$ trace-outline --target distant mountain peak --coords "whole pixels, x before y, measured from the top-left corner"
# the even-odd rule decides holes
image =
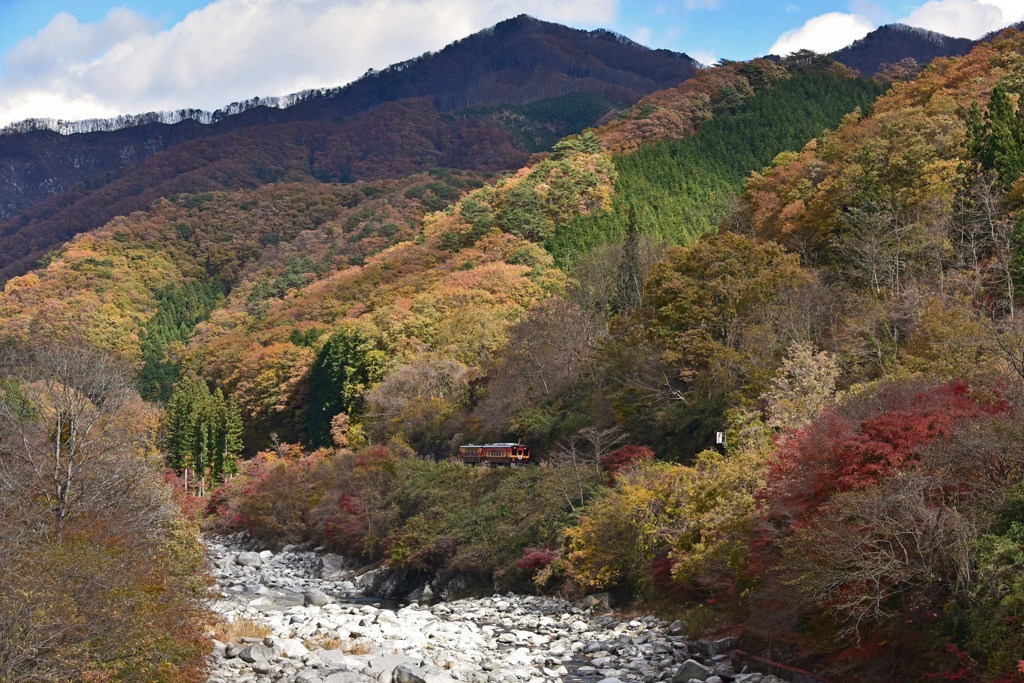
[[[537,19],[527,14],[520,14],[458,40],[435,52],[429,51],[420,56],[390,65],[382,69],[370,68],[360,77],[342,86],[306,90],[282,96],[260,96],[229,104],[212,111],[193,108],[184,108],[172,111],[160,111],[81,120],[67,120],[52,118],[34,118],[16,122],[0,128],[0,137],[42,131],[54,132],[63,135],[116,131],[151,124],[171,125],[189,121],[207,125],[262,107],[272,109],[288,109],[304,102],[317,99],[332,99],[350,90],[358,89],[362,82],[411,69],[429,59],[473,42],[481,42],[488,38],[535,32],[552,32],[570,36],[588,37],[617,44],[627,49],[658,54],[660,59],[673,56],[696,71],[700,65],[686,54],[648,48],[619,33],[607,29],[581,30]]]
[[[954,38],[934,31],[901,23],[894,23],[881,26],[873,31],[863,38],[851,44],[851,47],[865,41],[869,41],[872,36],[893,33],[913,36],[930,42],[938,46],[947,46],[952,42],[965,39]]]
[[[870,76],[878,72],[884,65],[897,63],[906,58],[912,58],[919,64],[925,65],[938,57],[962,56],[971,50],[975,42],[968,39],[950,37],[933,31],[897,23],[882,26],[869,33],[864,37],[831,54],[835,60],[859,71],[865,76]]]
[[[1019,22],[989,33],[977,40],[954,37],[926,29],[897,23],[880,26],[862,38],[831,54],[834,59],[861,72],[865,76],[871,76],[888,64],[894,64],[908,57],[913,59],[923,67],[938,57],[950,57],[966,55],[977,43],[989,41],[1008,29],[1024,30],[1024,22]]]

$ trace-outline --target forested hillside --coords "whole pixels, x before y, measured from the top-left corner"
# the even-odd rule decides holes
[[[511,176],[472,192],[445,211],[431,215],[481,183],[474,174],[442,172],[401,181],[348,185],[279,185],[240,194],[205,193],[157,203],[147,215],[137,214],[80,237],[47,258],[47,267],[10,283],[0,305],[3,330],[24,340],[35,334],[60,337],[76,330],[92,343],[117,350],[141,363],[145,395],[166,397],[182,360],[191,371],[219,383],[240,402],[249,447],[261,447],[271,431],[291,441],[312,439],[307,416],[312,364],[341,319],[358,320],[367,343],[392,359],[373,381],[409,363],[455,361],[466,381],[474,381],[507,343],[509,325],[520,321],[531,305],[560,290],[563,275],[549,276],[550,257],[538,244],[557,256],[618,240],[627,232],[626,206],[633,206],[639,233],[681,244],[708,230],[738,189],[741,176],[784,148],[798,149],[808,137],[867,101],[880,88],[825,59],[804,55],[780,65],[765,61],[710,68],[676,89],[643,100],[631,111],[598,130],[556,144],[551,154]],[[689,177],[688,193],[636,190],[646,182],[636,170],[647,168],[672,186]],[[445,426],[425,438],[434,452],[446,452]],[[549,442],[567,434],[565,426],[550,425],[545,433],[528,433]],[[192,300],[186,319],[173,315],[176,299]],[[612,161],[605,147],[635,150]],[[707,173],[714,155],[722,155],[720,174]],[[682,215],[680,206],[697,213],[684,221],[660,216]],[[211,315],[192,339],[192,325]],[[486,426],[491,432],[503,425],[491,419]],[[439,277],[450,267],[462,274]],[[363,400],[357,395],[346,413]],[[702,200],[717,195],[718,205]]]
[[[47,253],[38,269],[8,281],[0,300],[0,332],[12,348],[40,339],[87,344],[125,357],[161,427],[164,464],[191,479],[216,529],[243,530],[268,545],[309,542],[405,572],[460,578],[462,585],[581,593],[608,589],[623,599],[657,601],[695,633],[736,633],[744,650],[831,680],[1020,680],[1022,663],[1024,435],[1016,412],[1024,398],[1024,331],[1019,322],[1024,266],[1024,34],[1010,30],[961,57],[937,59],[915,79],[880,85],[819,54],[720,65],[645,98],[601,125],[560,139],[514,172],[492,178],[487,167],[456,171],[367,157],[358,137],[334,140],[371,177],[378,161],[403,178],[352,180],[333,168],[320,180],[168,196]],[[549,130],[536,128],[550,105],[576,126],[604,106],[590,96],[521,108],[473,109],[520,140],[547,145]],[[452,459],[460,443],[527,442],[543,467],[498,472],[471,468]],[[0,392],[14,426],[36,423],[20,406],[29,378]],[[371,132],[395,110],[418,106],[405,100],[347,121]]]
[[[623,239],[629,230],[631,214],[637,230],[667,243],[684,244],[713,229],[728,211],[750,170],[765,166],[780,152],[800,148],[807,141],[836,126],[845,113],[867,108],[886,87],[825,66],[801,63],[801,56],[783,61],[784,68],[775,70],[763,63],[765,73],[752,70],[750,65],[736,66],[736,75],[751,82],[748,90],[723,86],[710,102],[711,120],[706,121],[695,133],[651,143],[616,158],[616,202],[613,212],[578,217],[560,226],[546,246],[561,261],[606,242]],[[646,99],[636,108],[656,117],[660,112],[654,102]],[[619,129],[612,128],[604,137],[620,134]]]
[[[613,108],[627,106],[646,93],[682,82],[694,74],[698,65],[684,54],[648,49],[608,31],[586,32],[521,16],[459,41],[435,53],[370,72],[348,86],[308,93],[286,110],[259,106],[205,125],[189,119],[172,125],[149,123],[113,131],[66,135],[35,129],[0,136],[0,277],[25,273],[42,254],[81,232],[95,229],[116,216],[146,209],[158,198],[176,194],[258,187],[264,183],[395,178],[440,166],[489,172],[516,168],[561,137],[593,124]]]
[[[467,573],[516,586],[529,580],[547,590],[614,590],[623,595],[667,598],[695,629],[733,629],[747,651],[836,680],[1018,680],[1021,663],[1020,493],[1024,478],[1019,410],[1024,380],[1018,357],[1024,341],[1019,318],[1024,130],[1024,38],[1011,32],[961,58],[937,60],[914,81],[896,84],[872,105],[846,115],[841,125],[751,175],[717,232],[667,249],[637,229],[580,257],[568,280],[523,313],[474,372],[469,356],[447,362],[432,338],[391,367],[374,360],[381,343],[335,336],[312,372],[342,368],[335,395],[363,397],[343,405],[326,441],[310,434],[310,443],[335,448],[302,455],[281,447],[247,466],[215,502],[220,518],[273,542],[305,537],[407,569]],[[557,144],[551,157],[462,199],[453,209],[427,219],[424,242],[455,253],[488,244],[499,228],[544,244],[576,211],[598,214],[627,192],[600,144],[612,127]],[[541,449],[549,468],[490,480],[456,465],[425,463],[414,454],[449,454],[452,443],[516,437]],[[498,526],[518,520],[523,555],[514,563],[471,523],[477,512]],[[555,510],[510,495],[518,487],[562,500]],[[270,521],[265,510],[304,499],[314,501],[284,520]],[[421,330],[420,305],[410,298],[408,318]],[[726,449],[712,449],[715,430],[726,433]]]

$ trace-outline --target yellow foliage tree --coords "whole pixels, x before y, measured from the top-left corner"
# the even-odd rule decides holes
[[[669,540],[666,531],[674,526],[679,516],[679,492],[688,467],[653,462],[640,464],[618,476],[615,488],[609,489],[590,506],[578,525],[567,529],[567,574],[586,590],[622,586],[638,596],[651,590],[650,564],[669,550]]]

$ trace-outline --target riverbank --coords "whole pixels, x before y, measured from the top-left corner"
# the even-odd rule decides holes
[[[251,635],[234,637],[230,642],[216,641],[209,683],[456,683],[640,683],[705,681],[709,683],[775,683],[775,676],[742,672],[732,638],[704,642],[689,638],[682,622],[667,624],[653,616],[630,620],[609,610],[606,601],[595,597],[577,604],[553,598],[508,594],[424,604],[367,603],[362,588],[373,584],[376,575],[347,567],[337,557],[287,548],[282,553],[253,552],[233,538],[206,538],[218,597],[212,609],[238,633],[248,629]]]

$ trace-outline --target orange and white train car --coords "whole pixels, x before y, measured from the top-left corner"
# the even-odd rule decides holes
[[[516,443],[493,443],[480,445],[470,444],[460,446],[459,453],[459,458],[463,463],[472,465],[485,464],[491,466],[525,466],[531,462],[531,451],[528,445]]]

